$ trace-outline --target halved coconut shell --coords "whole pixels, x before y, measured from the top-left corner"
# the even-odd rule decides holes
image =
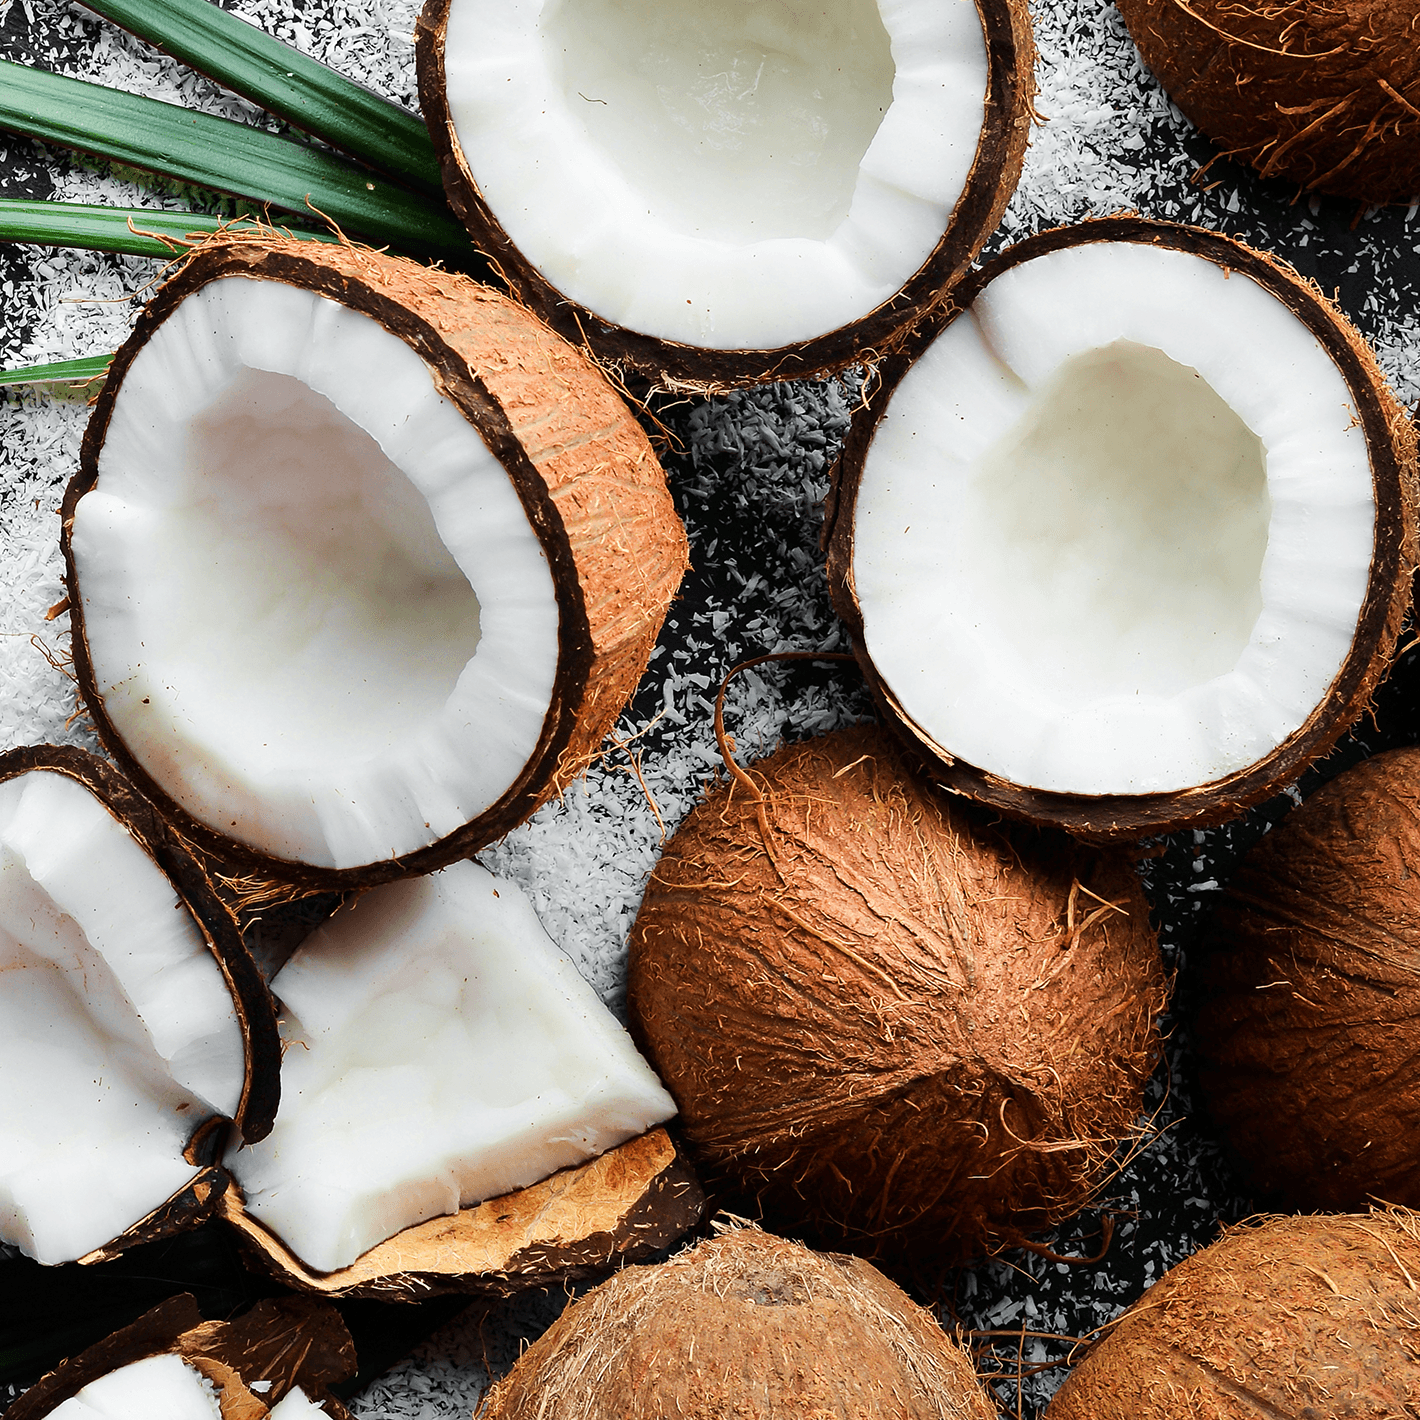
[[[1120,217],[1038,235],[989,263],[957,288],[950,311],[880,368],[881,384],[852,426],[834,486],[825,531],[831,592],[879,706],[894,726],[931,757],[941,783],[1009,813],[1096,838],[1129,838],[1222,821],[1292,782],[1363,713],[1387,667],[1408,602],[1415,557],[1415,434],[1364,342],[1320,291],[1275,260],[1211,232]]]
[[[262,237],[219,241],[197,252],[147,307],[111,369],[62,509],[78,684],[106,747],[188,839],[219,858],[240,899],[258,901],[371,884],[450,863],[506,832],[580,773],[636,685],[687,561],[685,538],[652,450],[624,404],[592,365],[515,304],[469,280],[364,249]]]

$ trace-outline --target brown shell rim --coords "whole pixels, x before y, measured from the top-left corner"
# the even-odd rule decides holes
[[[952,295],[951,303],[878,369],[880,385],[852,422],[826,507],[824,538],[833,606],[849,629],[862,671],[889,723],[930,755],[934,777],[943,785],[1019,818],[1056,824],[1078,835],[1100,840],[1130,839],[1222,822],[1279,791],[1325,753],[1364,712],[1387,669],[1411,597],[1410,579],[1416,564],[1416,480],[1413,433],[1363,340],[1317,287],[1274,258],[1213,231],[1128,216],[1098,219],[1037,234],[972,273]],[[905,712],[865,651],[863,620],[852,578],[853,530],[856,496],[873,435],[896,387],[919,355],[996,277],[1022,263],[1062,249],[1104,241],[1146,244],[1196,255],[1253,280],[1278,299],[1307,327],[1335,362],[1348,387],[1369,448],[1376,505],[1375,537],[1367,586],[1351,648],[1329,690],[1304,723],[1260,761],[1227,777],[1182,791],[1136,795],[1086,795],[1043,791],[1020,785],[960,760],[917,726]]]
[[[132,336],[117,353],[83,439],[79,469],[67,487],[61,509],[61,544],[70,609],[74,666],[80,693],[104,746],[144,795],[157,805],[182,838],[221,861],[236,881],[244,874],[291,885],[293,895],[366,888],[414,874],[428,873],[472,854],[521,823],[538,785],[551,781],[571,737],[594,656],[589,620],[567,531],[545,483],[514,434],[506,414],[485,386],[433,326],[379,290],[322,263],[319,252],[299,255],[246,240],[202,248],[168,281],[139,316]],[[517,778],[492,806],[454,832],[405,855],[343,869],[325,868],[273,856],[209,827],[176,802],[136,760],[107,715],[97,687],[87,641],[78,572],[72,550],[72,523],[79,499],[98,483],[98,460],[127,370],[158,327],[184,298],[206,284],[229,275],[272,280],[321,294],[364,314],[416,351],[435,375],[441,389],[483,437],[508,474],[550,564],[559,613],[558,664],[548,708],[536,746]]]
[[[427,0],[416,24],[416,62],[420,101],[440,163],[448,202],[519,300],[575,345],[592,350],[600,361],[635,370],[666,388],[710,392],[758,383],[828,374],[894,349],[924,314],[940,304],[995,228],[1020,176],[1033,109],[1035,45],[1025,0],[974,0],[983,27],[987,58],[987,82],[982,126],[972,166],[946,229],[928,258],[891,298],[855,321],[812,339],[770,350],[715,350],[646,335],[603,319],[558,291],[517,248],[484,199],[459,146],[448,105],[444,49],[451,0]]]

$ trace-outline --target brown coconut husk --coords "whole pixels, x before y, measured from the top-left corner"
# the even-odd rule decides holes
[[[1412,577],[1420,557],[1415,521],[1420,494],[1415,427],[1393,393],[1370,348],[1333,302],[1285,263],[1214,232],[1126,215],[1047,231],[1019,243],[971,274],[952,295],[951,307],[917,332],[909,346],[879,367],[879,386],[853,419],[828,500],[823,535],[832,603],[853,637],[855,653],[885,721],[931,759],[933,776],[948,788],[1030,822],[1058,825],[1076,836],[1102,842],[1127,840],[1222,823],[1292,784],[1367,711],[1390,663],[1410,602]],[[895,389],[920,354],[996,277],[1024,262],[1062,249],[1093,242],[1134,242],[1190,253],[1257,282],[1304,324],[1333,360],[1351,392],[1355,420],[1364,430],[1371,457],[1376,515],[1375,542],[1367,585],[1350,653],[1306,722],[1256,763],[1221,779],[1176,792],[1096,795],[1048,792],[1009,781],[954,756],[951,745],[940,745],[908,716],[864,649],[863,617],[852,577],[855,505],[868,448]]]
[[[478,850],[523,821],[582,774],[639,681],[689,559],[686,538],[654,452],[626,405],[591,363],[513,301],[468,279],[355,245],[306,242],[273,234],[223,236],[194,250],[143,311],[130,338],[116,355],[83,440],[80,469],[67,489],[61,512],[76,675],[80,693],[106,749],[189,842],[219,861],[221,876],[240,905],[260,905],[324,891],[345,891],[435,870]],[[187,294],[230,275],[278,281],[322,294],[368,316],[412,347],[431,369],[436,386],[477,429],[508,473],[551,567],[559,609],[559,655],[555,686],[538,744],[519,777],[494,805],[459,830],[403,857],[337,871],[270,857],[198,820],[176,803],[132,756],[107,715],[96,687],[85,632],[80,580],[71,548],[70,526],[78,500],[98,483],[98,463],[109,421],[129,366],[156,328]]]
[[[1303,188],[1377,204],[1412,200],[1420,188],[1420,0],[1378,0],[1326,5],[1304,0],[1249,5],[1221,0],[1120,0],[1119,9],[1142,57],[1182,112],[1227,155]]]
[[[572,1305],[484,1398],[477,1420],[726,1420],[788,1420],[996,1420],[997,1412],[974,1373],[969,1355],[942,1331],[933,1318],[867,1262],[854,1257],[823,1255],[748,1227],[705,1242],[657,1266],[626,1269]]]
[[[1171,1269],[1095,1344],[1065,1382],[1046,1412],[1047,1420],[1280,1420],[1280,1416],[1324,1420],[1395,1420],[1420,1413],[1420,1221],[1407,1210],[1388,1208],[1352,1216],[1260,1218],[1226,1231],[1221,1240]]]
[[[1209,997],[1200,1010],[1197,1031],[1202,1081],[1214,1115],[1259,1191],[1304,1208],[1354,1208],[1374,1197],[1420,1207],[1420,900],[1420,748],[1404,748],[1361,762],[1316,792],[1252,849],[1217,907],[1212,933],[1217,950],[1205,970]]]
[[[601,1276],[616,1266],[638,1262],[676,1241],[701,1219],[705,1197],[694,1174],[663,1129],[655,1129],[577,1168],[563,1170],[538,1184],[407,1228],[339,1271],[318,1274],[307,1267],[272,1232],[245,1211],[239,1188],[234,1183],[222,1198],[222,1215],[238,1232],[248,1258],[286,1287],[332,1298],[367,1298],[389,1302],[416,1302],[441,1294],[466,1293],[494,1297]]]
[[[751,783],[721,787],[695,808],[665,848],[630,936],[629,1004],[633,1030],[680,1107],[680,1129],[708,1177],[752,1195],[768,1217],[877,1256],[921,1248],[946,1265],[1007,1245],[1076,1213],[1108,1173],[1118,1142],[1133,1136],[1158,1043],[1153,1024],[1168,989],[1137,874],[1122,856],[1080,845],[1062,834],[1012,827],[934,790],[885,731],[864,725],[783,749],[753,766]]]
[[[830,374],[866,357],[893,351],[925,314],[940,305],[996,228],[1019,179],[1034,112],[1036,50],[1027,5],[1021,0],[975,0],[986,43],[988,77],[982,126],[971,171],[946,230],[927,260],[890,300],[850,324],[800,344],[769,350],[713,350],[655,337],[608,322],[561,293],[520,252],[484,200],[455,135],[446,93],[445,44],[450,0],[425,0],[415,34],[420,101],[439,160],[448,202],[468,230],[477,249],[488,255],[516,298],[572,343],[586,348],[609,367],[634,371],[660,388],[708,394],[753,384]]]

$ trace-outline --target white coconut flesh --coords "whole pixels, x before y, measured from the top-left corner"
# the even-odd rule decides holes
[[[182,1154],[197,1126],[215,1115],[232,1116],[242,1095],[244,1043],[226,981],[195,923],[160,869],[95,797],[65,775],[37,770],[0,783],[0,1106],[0,1238],[45,1263],[68,1262],[110,1242],[191,1181],[197,1171]]]
[[[459,146],[483,197],[517,247],[554,287],[607,320],[655,337],[716,349],[773,349],[826,333],[866,314],[894,294],[928,257],[946,228],[971,168],[983,121],[988,67],[981,24],[972,0],[523,0],[452,0],[445,51],[447,98]]]
[[[1167,793],[1214,781],[1254,764],[1300,727],[1324,698],[1351,646],[1369,575],[1376,512],[1367,443],[1341,372],[1306,326],[1257,282],[1187,253],[1103,241],[1057,251],[1004,271],[934,343],[900,383],[869,447],[857,500],[852,567],[868,655],[909,718],[950,754],[1021,786],[1081,794]]]
[[[221,1420],[221,1409],[215,1388],[201,1373],[176,1354],[160,1354],[117,1368],[91,1382],[50,1412],[50,1420]],[[325,1416],[325,1412],[295,1386],[267,1413],[275,1420],[302,1420],[309,1416]]]
[[[275,1126],[266,1140],[230,1153],[226,1163],[242,1188],[246,1207],[308,1266],[323,1273],[340,1268],[404,1227],[516,1190],[603,1152],[672,1116],[675,1105],[623,1030],[543,930],[528,900],[514,887],[467,860],[430,876],[373,889],[311,936],[272,982],[283,1008],[282,1099]]]
[[[548,562],[509,477],[477,431],[439,391],[420,356],[370,318],[317,294],[277,282],[231,277],[209,283],[184,300],[144,346],[124,378],[99,460],[98,484],[78,502],[72,536],[88,642],[105,711],[134,758],[196,819],[267,854],[340,869],[407,854],[453,832],[499,799],[533,754],[548,709],[558,657],[558,611]]]

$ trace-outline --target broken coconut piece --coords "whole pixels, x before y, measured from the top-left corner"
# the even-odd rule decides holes
[[[221,241],[198,252],[148,306],[113,365],[62,510],[78,682],[106,746],[187,837],[222,860],[248,901],[323,889],[346,889],[444,865],[507,831],[580,773],[636,685],[686,563],[686,543],[658,462],[628,410],[595,368],[520,308],[470,281],[371,251],[271,238]]]
[[[0,1237],[46,1264],[99,1258],[194,1224],[210,1213],[222,1182],[211,1157],[224,1121],[234,1119],[249,1139],[269,1130],[277,1103],[279,1046],[270,996],[242,946],[235,921],[160,818],[109,765],[77,749],[41,745],[0,754],[0,1077]]]
[[[1096,837],[1136,836],[1222,820],[1293,781],[1363,712],[1387,666],[1408,600],[1415,555],[1415,437],[1369,350],[1332,304],[1287,268],[1214,233],[1121,217],[1039,235],[988,264],[959,291],[954,319],[881,368],[883,387],[853,425],[838,475],[828,537],[830,587],[880,707],[935,762],[940,781],[1001,809]]]
[[[547,936],[523,893],[469,861],[432,875],[387,885],[359,897],[308,938],[271,983],[282,1007],[282,1107],[266,1140],[229,1152],[225,1163],[242,1190],[245,1211],[278,1236],[307,1267],[322,1273],[348,1267],[371,1248],[415,1223],[517,1190],[620,1144],[675,1114],[674,1103],[601,1001]]]
[[[998,221],[1019,176],[1029,127],[1034,49],[1026,7],[1011,0],[943,5],[937,0],[841,0],[813,7],[777,0],[548,0],[513,6],[500,0],[428,0],[416,33],[420,92],[452,205],[522,299],[568,338],[668,384],[706,388],[809,375],[891,347],[964,270]]]

